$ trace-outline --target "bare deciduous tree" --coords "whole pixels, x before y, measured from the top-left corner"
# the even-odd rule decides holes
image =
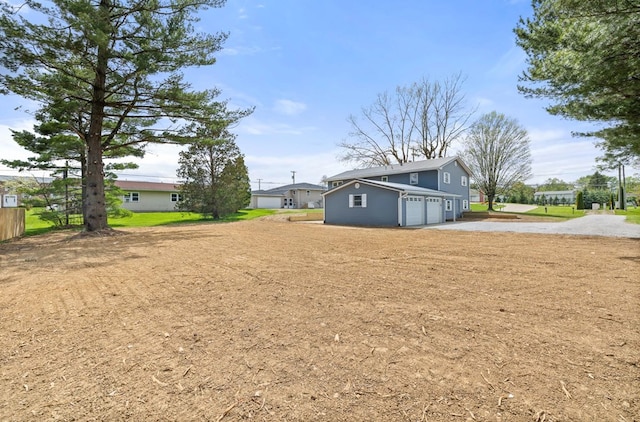
[[[458,74],[447,79],[442,83],[425,79],[404,87],[397,87],[393,95],[386,92],[377,95],[376,99],[372,105],[361,110],[361,116],[349,116],[348,121],[353,128],[349,135],[350,139],[338,144],[345,151],[339,159],[364,167],[397,163],[404,163],[421,158],[435,158],[444,157],[452,143],[462,135],[473,112],[466,107],[464,96],[461,92],[463,78]]]
[[[417,146],[422,156],[428,159],[445,157],[451,144],[461,136],[467,128],[467,124],[474,111],[467,108],[464,95],[461,94],[462,85],[464,81],[459,74],[446,79],[444,83],[436,82],[431,83],[427,80],[423,80],[420,84],[413,84],[414,97],[418,100],[419,113],[414,113],[420,120],[412,122],[417,130],[419,137]]]
[[[464,151],[461,155],[464,161],[472,171],[472,176],[479,189],[483,190],[488,199],[489,205],[489,210],[493,210],[493,202],[496,194],[507,191],[517,182],[524,181],[531,177],[531,162],[530,143],[526,129],[519,124],[517,120],[494,111],[480,117],[470,128],[464,143]]]

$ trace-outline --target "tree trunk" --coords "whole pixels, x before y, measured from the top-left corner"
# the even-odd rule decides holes
[[[104,116],[106,76],[108,61],[108,49],[105,42],[98,46],[95,75],[93,86],[89,132],[86,142],[87,146],[86,181],[86,194],[85,198],[86,209],[85,230],[89,232],[108,229],[104,184],[104,173],[102,139],[102,133]],[[104,25],[108,25],[108,16],[109,0],[101,0],[99,7],[105,20]]]
[[[494,197],[493,195],[489,195],[487,196],[488,200],[488,211],[494,211],[493,206],[494,201]]]
[[[85,230],[89,232],[108,229],[104,187],[104,171],[102,157],[101,137],[95,140],[96,136],[92,135],[89,139],[88,146],[87,164],[86,185],[86,195],[85,199],[86,209]]]

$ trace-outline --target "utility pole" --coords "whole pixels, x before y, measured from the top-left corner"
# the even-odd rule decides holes
[[[260,178],[256,179],[258,180],[258,186],[259,184],[258,189],[259,190],[261,190],[261,180],[264,180]]]
[[[624,169],[624,165],[621,163],[619,163],[618,170],[619,186],[618,191],[618,195],[619,205],[618,209],[626,210],[626,187]]]
[[[295,184],[295,177],[296,171],[291,171],[292,175],[292,183]]]
[[[70,223],[69,218],[70,209],[69,198],[68,175],[68,161],[65,161],[65,166],[63,170],[63,175],[65,194],[65,223],[68,227]]]

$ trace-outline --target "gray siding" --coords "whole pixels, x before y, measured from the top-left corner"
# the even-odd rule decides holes
[[[411,186],[416,186],[431,189],[438,190],[438,170],[429,170],[427,171],[422,171],[418,172],[418,183]],[[412,172],[407,173],[399,174],[393,174],[388,176],[388,182],[402,184],[411,185],[410,180],[410,175]],[[366,179],[373,180],[382,181],[382,176],[378,176],[374,177],[369,177]]]
[[[470,177],[461,165],[456,166],[457,162],[453,162],[446,165],[440,172],[440,183],[439,190],[454,194],[461,195],[461,198],[454,199],[455,203],[456,218],[461,217],[463,211],[463,201],[466,200],[469,205],[470,193],[469,182]],[[450,174],[450,183],[444,183],[444,173],[447,172]],[[449,220],[453,219],[453,211],[446,211],[446,219]],[[462,186],[462,176],[466,176],[466,186]]]
[[[398,192],[382,188],[360,184],[359,190],[353,185],[328,193],[325,202],[324,220],[328,224],[370,226],[398,226]],[[367,206],[350,208],[349,205],[349,194],[360,195],[367,194]]]

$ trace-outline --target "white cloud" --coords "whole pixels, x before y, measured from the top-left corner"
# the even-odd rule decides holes
[[[495,103],[496,102],[491,99],[484,97],[476,97],[473,103],[473,106],[478,108],[478,110],[484,110],[491,109],[495,108]]]
[[[526,60],[526,54],[521,48],[514,46],[501,56],[492,68],[488,72],[490,75],[497,76],[513,77],[513,75],[517,75],[524,67]]]
[[[307,107],[306,103],[292,101],[287,99],[280,99],[276,100],[273,108],[275,112],[282,114],[291,116],[293,115],[297,115],[305,111]]]
[[[9,160],[20,159],[25,159],[33,154],[31,153],[20,146],[13,140],[11,130],[19,131],[26,130],[33,130],[33,127],[36,121],[31,119],[26,119],[22,120],[15,120],[10,126],[2,124],[0,124],[0,158]]]
[[[252,55],[261,52],[261,48],[254,46],[238,46],[234,47],[225,47],[220,51],[220,55],[234,56],[243,55]]]
[[[240,133],[244,133],[252,135],[302,135],[316,130],[316,128],[312,126],[304,126],[298,127],[284,123],[264,123],[256,119],[247,118],[239,124],[236,132]]]
[[[279,156],[246,155],[245,160],[248,167],[253,189],[258,189],[258,178],[262,189],[267,189],[287,184],[292,183],[292,171],[296,172],[295,177],[296,183],[307,183],[320,184],[322,176],[331,176],[352,169],[349,165],[339,162],[336,158],[340,151],[335,150],[317,154],[303,154]]]
[[[556,143],[559,141],[565,141],[572,138],[572,135],[568,132],[564,130],[560,129],[534,129],[528,130],[529,139],[534,143],[546,143],[551,142]]]

